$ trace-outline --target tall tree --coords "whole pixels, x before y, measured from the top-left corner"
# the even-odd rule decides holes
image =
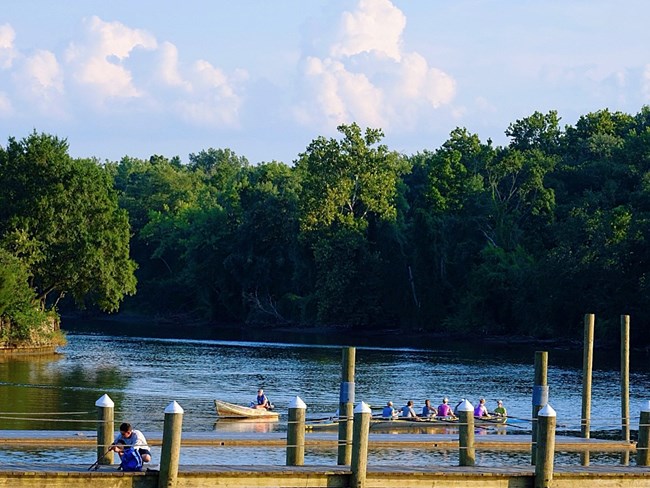
[[[383,134],[381,130],[367,128],[363,134],[358,124],[338,126],[338,130],[343,136],[342,140],[319,138],[313,141],[300,156],[295,167],[301,182],[300,205],[300,222],[303,235],[313,252],[316,274],[316,295],[319,320],[337,322],[348,319],[358,325],[381,318],[377,272],[382,260],[369,233],[371,224],[395,220],[397,214],[396,203],[398,182],[401,174],[407,170],[407,164],[401,156],[380,144]],[[397,286],[408,286],[405,273],[404,283]]]
[[[22,261],[29,271],[30,284],[35,291],[43,309],[50,303],[56,304],[63,295],[70,293],[78,303],[93,302],[105,311],[116,311],[124,296],[135,293],[135,264],[129,257],[129,226],[126,211],[119,209],[110,176],[95,160],[73,159],[68,155],[67,140],[35,132],[20,141],[10,137],[7,148],[0,153],[0,234],[3,246]]]

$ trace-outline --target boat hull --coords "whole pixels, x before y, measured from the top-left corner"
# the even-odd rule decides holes
[[[425,430],[433,430],[459,426],[459,421],[451,419],[424,419],[417,421],[402,419],[387,420],[379,418],[377,419],[372,419],[370,423],[370,432],[383,432],[406,431],[415,432]],[[306,425],[306,431],[325,431],[338,429],[338,423],[335,419],[331,421],[310,423]],[[475,426],[480,427],[494,427],[506,425],[506,418],[495,418],[486,419],[475,419]]]
[[[217,415],[221,418],[240,419],[249,419],[247,418],[270,420],[279,420],[279,413],[263,409],[256,409],[226,402],[219,400],[215,400],[214,402]]]

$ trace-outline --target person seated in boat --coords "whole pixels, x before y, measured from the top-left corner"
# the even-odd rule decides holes
[[[430,418],[435,417],[438,413],[436,408],[432,406],[430,400],[426,398],[422,411],[421,417],[424,418]]]
[[[256,399],[256,403],[254,404],[254,408],[259,409],[263,409],[272,410],[273,406],[268,398],[264,393],[263,389],[259,389],[257,395]]]
[[[132,428],[131,423],[122,423],[119,428],[120,432],[109,449],[109,451],[116,451],[121,459],[124,449],[127,447],[131,447],[138,450],[144,463],[149,463],[151,460],[151,453],[145,437],[141,431]]]
[[[477,418],[489,418],[491,417],[489,413],[485,404],[485,399],[481,398],[479,401],[478,405],[475,407],[474,412],[474,417]]]
[[[497,403],[497,407],[494,409],[493,414],[498,417],[507,417],[507,412],[506,408],[505,408],[502,400],[498,400]]]
[[[392,401],[388,401],[386,406],[383,408],[382,413],[382,418],[386,420],[391,420],[397,417],[399,415],[398,414],[397,410],[393,407],[393,403]]]
[[[456,418],[456,416],[448,404],[449,400],[446,396],[442,401],[442,403],[438,406],[437,413],[437,418]]]
[[[413,401],[409,400],[405,406],[400,409],[401,414],[401,418],[407,419],[410,420],[417,421],[421,420],[417,415],[413,406]]]

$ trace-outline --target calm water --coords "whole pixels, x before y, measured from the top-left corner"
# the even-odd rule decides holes
[[[163,410],[172,401],[177,401],[185,411],[183,429],[189,432],[272,430],[285,430],[287,404],[298,395],[308,406],[307,417],[318,418],[329,415],[337,409],[341,371],[342,347],[224,341],[151,338],[69,333],[68,343],[56,357],[5,360],[0,363],[0,429],[94,431],[96,415],[95,401],[105,393],[115,401],[116,422],[128,421],[146,433],[162,431]],[[475,404],[479,397],[486,397],[490,409],[495,408],[497,399],[504,399],[509,415],[530,419],[534,353],[521,348],[467,347],[441,344],[433,350],[356,347],[356,399],[380,407],[389,399],[399,406],[411,398],[419,408],[428,397],[436,406],[445,395],[454,403],[466,397]],[[581,406],[581,351],[550,352],[548,376],[551,405],[557,410],[559,431],[579,430]],[[592,405],[592,430],[620,430],[620,395],[618,359],[595,351]],[[245,405],[253,400],[258,387],[263,387],[282,415],[280,423],[264,425],[217,421],[213,404],[215,398]],[[182,462],[189,464],[215,462],[226,464],[284,464],[284,449],[184,448]],[[635,429],[641,404],[650,398],[647,356],[633,359],[631,366],[631,410]],[[61,450],[0,448],[0,462],[48,462],[61,459]],[[457,453],[414,450],[412,463],[457,463]],[[335,463],[336,452],[307,451],[305,461]],[[94,449],[71,449],[65,451],[68,457],[74,452],[81,463],[94,461]],[[390,452],[371,454],[377,462],[394,459],[395,449]],[[530,427],[523,421],[507,429],[507,433],[520,433]],[[488,465],[490,454],[480,451],[478,461]],[[602,455],[603,462],[616,462],[619,457]],[[528,454],[522,453],[523,464],[528,462]],[[159,455],[154,447],[154,459]]]

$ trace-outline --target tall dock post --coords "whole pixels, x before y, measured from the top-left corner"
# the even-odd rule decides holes
[[[366,480],[368,451],[368,444],[370,420],[372,415],[370,407],[362,401],[354,410],[354,414],[351,462],[351,475],[350,488],[364,488]]]
[[[305,438],[305,423],[306,405],[300,397],[296,396],[289,404],[288,417],[287,437],[286,462],[286,466],[300,466],[304,465]]]
[[[474,430],[474,407],[468,400],[464,400],[457,408],[459,416],[459,466],[475,466]]]
[[[172,401],[164,410],[164,421],[162,445],[158,483],[158,488],[172,488],[176,486],[180,456],[182,425],[184,411],[176,401]]]
[[[340,387],[339,419],[337,465],[349,465],[351,462],[351,446],[353,430],[353,414],[355,390],[354,375],[355,377],[355,361],[356,349],[352,347],[343,348],[342,357],[342,381]]]
[[[114,429],[114,403],[108,395],[104,394],[97,400],[95,404],[98,409],[97,438],[97,463],[100,465],[109,465],[113,463],[113,451],[109,451],[109,447],[113,443]]]
[[[535,465],[535,477],[534,488],[550,488],[553,476],[554,462],[555,439],[556,421],[556,411],[548,404],[538,412],[538,418],[537,457]]]
[[[538,412],[548,403],[549,393],[549,389],[547,383],[548,359],[548,351],[535,351],[534,376],[534,381],[532,403],[532,423],[531,446],[531,464],[535,465],[536,461],[537,443],[537,432],[538,428],[537,424]]]
[[[595,318],[594,314],[586,314],[584,318],[584,339],[583,362],[583,381],[582,402],[581,425],[581,438],[590,439],[591,394],[592,384],[593,350],[594,340],[594,328]],[[582,466],[588,466],[590,462],[590,455],[588,450],[581,453],[581,462]]]
[[[650,466],[650,451],[649,447],[650,443],[650,401],[647,401],[643,407],[640,413],[636,459],[637,466]]]
[[[630,417],[629,394],[629,382],[630,384],[629,369],[630,339],[630,315],[621,315],[620,319],[621,329],[621,404],[622,440],[630,443]],[[621,455],[621,464],[625,465],[629,465],[629,451],[625,450]]]

